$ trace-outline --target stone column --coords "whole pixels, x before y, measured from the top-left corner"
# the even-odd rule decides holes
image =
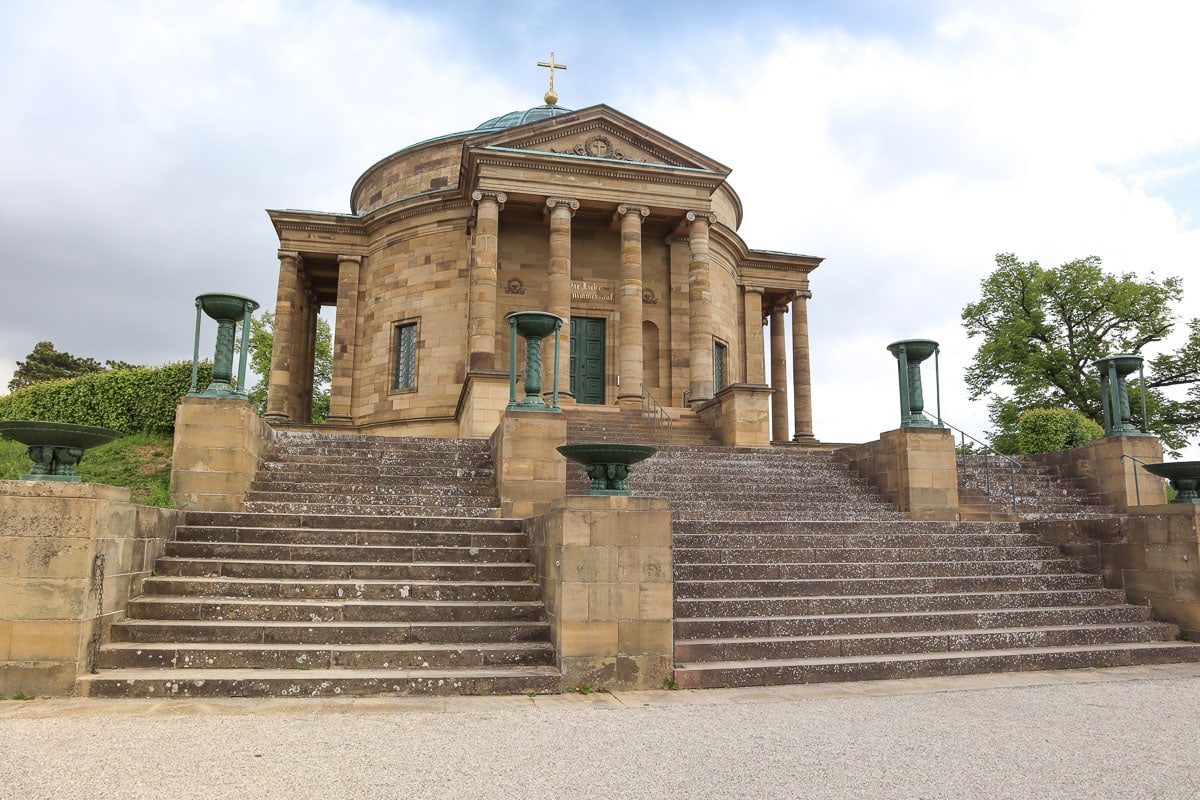
[[[298,252],[279,250],[278,255],[280,262],[280,272],[274,321],[271,367],[269,379],[266,421],[274,423],[288,422],[293,411],[291,399],[294,390],[293,361],[293,329],[296,309],[300,299],[300,257]]]
[[[620,222],[621,242],[621,286],[619,300],[620,313],[618,359],[620,382],[618,393],[618,405],[629,408],[640,408],[643,377],[643,342],[642,329],[643,283],[641,227],[643,219],[649,215],[649,208],[623,204],[618,206],[616,215]]]
[[[748,384],[762,385],[766,383],[764,358],[763,323],[763,287],[751,286],[743,286],[744,315],[745,367],[744,381]]]
[[[792,305],[793,311],[792,332],[795,434],[792,441],[800,443],[813,443],[817,441],[813,434],[813,424],[811,394],[810,359],[807,312],[807,299],[811,297],[811,292],[805,290],[794,293]]]
[[[476,191],[471,195],[477,206],[477,218],[474,240],[474,262],[470,271],[468,338],[469,361],[468,366],[471,371],[495,369],[498,242],[499,214],[507,198],[502,192]]]
[[[336,327],[333,345],[333,362],[332,366],[330,407],[327,425],[352,425],[352,396],[359,283],[361,256],[341,255],[338,259],[338,277]]]
[[[695,405],[711,399],[714,393],[714,379],[711,287],[709,271],[709,227],[714,215],[703,212],[688,212],[689,262],[689,346],[690,353],[689,405]]]
[[[560,365],[558,389],[560,402],[570,402],[574,399],[570,392],[570,365],[571,265],[571,220],[581,204],[575,199],[552,197],[546,200],[550,231],[547,285],[548,295],[548,311],[563,318],[564,323],[559,332]],[[547,339],[543,345],[543,380],[544,394],[549,397],[553,392],[554,369],[553,340]]]
[[[295,355],[294,385],[295,391],[293,422],[307,424],[311,422],[313,383],[316,311],[318,307],[307,280],[301,280],[303,301],[298,314],[294,315],[293,320],[296,331],[294,341],[298,351]]]
[[[771,385],[774,391],[771,400],[772,432],[771,441],[785,441],[789,440],[788,409],[788,389],[786,369],[786,346],[785,315],[787,308],[786,304],[777,304],[772,306],[770,317],[771,365]]]

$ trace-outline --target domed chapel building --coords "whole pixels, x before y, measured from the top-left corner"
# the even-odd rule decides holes
[[[269,210],[278,238],[280,267],[267,417],[273,424],[304,423],[311,417],[316,320],[320,306],[336,306],[329,424],[377,435],[489,437],[508,403],[509,327],[504,318],[513,311],[548,311],[562,317],[559,393],[561,405],[639,407],[645,391],[666,407],[701,410],[741,398],[741,432],[726,443],[813,442],[806,305],[816,257],[753,249],[738,235],[743,210],[725,165],[603,104],[573,111],[558,105],[552,86],[543,105],[486,120],[471,130],[445,135],[405,147],[367,168],[351,190],[350,213]],[[791,308],[794,384],[787,383],[785,313]],[[764,322],[769,320],[774,380],[767,388],[764,358]],[[545,339],[544,390],[552,390],[553,337]],[[795,435],[789,437],[788,406],[794,407]]]

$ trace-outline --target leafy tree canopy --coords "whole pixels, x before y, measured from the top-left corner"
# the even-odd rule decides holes
[[[1014,254],[998,254],[995,269],[982,283],[982,299],[965,307],[962,317],[968,336],[982,340],[965,377],[973,399],[988,398],[994,425],[994,445],[1003,452],[1016,452],[1016,422],[1022,410],[1058,406],[1076,409],[1096,421],[1101,418],[1099,379],[1093,361],[1104,356],[1121,353],[1138,353],[1169,336],[1177,320],[1170,307],[1180,298],[1182,290],[1180,278],[1142,279],[1131,273],[1115,275],[1103,271],[1099,258],[1090,257],[1066,263],[1056,269],[1043,269],[1036,261],[1022,262]],[[1181,349],[1147,358],[1146,385],[1150,427],[1170,450],[1185,447],[1188,437],[1200,431],[1200,319],[1190,321],[1191,336]],[[1186,399],[1168,397],[1161,389],[1188,386]],[[1129,397],[1140,417],[1140,396],[1135,380]]]
[[[7,387],[12,391],[40,382],[76,377],[86,374],[102,371],[104,368],[94,359],[77,357],[65,352],[57,351],[52,342],[44,341],[36,344],[31,353],[22,361],[17,361],[17,367]]]
[[[265,311],[253,316],[249,344],[249,365],[260,380],[248,391],[248,396],[261,414],[265,414],[273,343],[274,312]],[[328,414],[329,402],[329,386],[332,375],[332,332],[328,321],[318,316],[315,350],[313,411],[313,422],[323,422]]]

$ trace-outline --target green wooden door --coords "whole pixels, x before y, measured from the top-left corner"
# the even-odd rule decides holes
[[[605,391],[605,319],[572,317],[570,321],[570,389],[578,404],[603,404]]]

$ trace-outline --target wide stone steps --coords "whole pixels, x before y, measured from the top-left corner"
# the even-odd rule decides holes
[[[483,564],[475,562],[359,562],[331,561],[327,562],[235,559],[229,558],[177,558],[165,557],[158,560],[156,569],[159,575],[170,576],[213,577],[287,580],[294,579],[419,581],[526,581],[534,578],[534,566],[527,562],[494,562]]]
[[[232,597],[162,596],[144,595],[129,602],[127,613],[131,619],[161,619],[331,622],[396,621],[425,622],[540,621],[545,614],[540,601],[474,601],[392,600],[388,601],[292,598],[279,600]]]
[[[330,544],[290,544],[247,542],[200,542],[176,541],[167,543],[166,552],[167,557],[213,559],[306,561],[313,562],[335,561],[342,562],[436,563],[443,562],[500,562],[509,563],[529,559],[528,548],[482,548],[463,546],[416,546],[412,547]]]
[[[339,669],[285,670],[227,669],[117,669],[80,677],[76,686],[81,695],[100,697],[312,697],[410,695],[445,695],[551,693],[560,691],[561,675],[555,666],[503,667],[469,669],[389,669],[379,670]]]
[[[986,673],[1170,663],[1200,660],[1200,645],[1182,646],[1178,643],[1139,642],[1051,647],[1028,647],[957,652],[944,651],[835,658],[777,659],[676,664],[675,679],[680,688],[704,688],[862,680],[878,680]]]
[[[353,621],[324,622],[318,621],[204,620],[153,620],[139,619],[127,621],[113,628],[113,642],[147,644],[191,643],[307,644],[312,645],[409,644],[442,646],[446,642],[461,644],[518,642],[546,644],[549,636],[549,627],[546,621],[476,621],[472,622],[430,621],[403,622]]]
[[[498,582],[431,580],[408,580],[404,581],[371,579],[349,580],[304,578],[292,580],[179,576],[160,576],[146,579],[144,589],[147,594],[223,598],[284,599],[294,597],[313,599],[410,600],[458,601],[475,600],[494,602],[535,601],[540,599],[540,590],[537,584],[529,582]]]
[[[1116,624],[1066,625],[988,629],[966,629],[937,631],[868,633],[839,635],[693,639],[680,644],[676,652],[679,659],[685,662],[706,662],[850,657],[935,652],[953,652],[1038,647],[1065,647],[1089,644],[1109,644],[1133,642],[1162,642],[1172,640],[1176,629],[1171,625],[1136,623]]]
[[[578,406],[564,409],[564,414],[567,425],[567,438],[569,443],[600,442],[614,442],[648,444],[658,444],[659,436],[648,419],[639,410],[625,410],[611,409],[602,411]],[[671,445],[717,446],[721,444],[707,424],[692,412],[675,409],[671,411]]]
[[[485,668],[499,666],[548,666],[554,663],[554,651],[548,642],[510,642],[442,645],[428,644],[375,644],[367,643],[340,645],[315,644],[157,643],[118,643],[105,649],[98,664],[101,669],[329,669],[404,669]]]
[[[487,441],[375,439],[305,431],[276,433],[242,512],[187,512],[139,597],[128,603],[126,620],[115,623],[97,658],[99,673],[80,679],[80,693],[116,697],[327,696],[557,692],[561,689],[545,611],[521,520],[500,518]]]
[[[675,576],[679,591],[700,596],[710,590],[691,587],[711,583],[718,587],[734,581],[775,581],[825,579],[900,578],[963,578],[977,576],[1070,574],[1078,571],[1075,564],[1064,559],[1046,560],[1021,560],[941,562],[830,562],[826,563],[726,564],[699,563],[675,565]]]
[[[309,502],[301,499],[294,501],[246,501],[245,506],[247,511],[258,513],[333,515],[337,514],[352,515],[369,515],[422,517],[454,514],[460,516],[476,516],[483,517],[494,516],[499,513],[498,507],[463,507],[447,504],[427,505],[390,504],[363,502]]]
[[[762,617],[827,615],[1004,608],[1029,608],[1043,606],[1116,604],[1124,601],[1124,593],[1114,590],[1095,588],[1070,590],[1036,590],[993,592],[952,592],[940,593],[812,596],[808,597],[676,598],[675,605],[677,618],[698,617]]]
[[[948,562],[1006,560],[1046,560],[1058,557],[1057,548],[1049,546],[1015,547],[862,547],[807,548],[676,548],[675,564],[765,564],[788,563],[841,563],[916,562],[935,561]]]
[[[676,589],[691,600],[741,598],[786,598],[840,595],[858,595],[960,592],[975,591],[1010,591],[1084,589],[1097,588],[1100,584],[1099,577],[1075,573],[1054,574],[899,577],[827,578],[678,581]]]
[[[678,648],[691,641],[718,638],[739,639],[849,635],[873,633],[926,633],[956,630],[986,630],[1022,627],[1112,625],[1149,622],[1151,616],[1148,607],[1126,605],[1084,605],[1017,608],[997,608],[867,612],[835,615],[823,614],[784,616],[743,616],[678,619],[675,624]]]

